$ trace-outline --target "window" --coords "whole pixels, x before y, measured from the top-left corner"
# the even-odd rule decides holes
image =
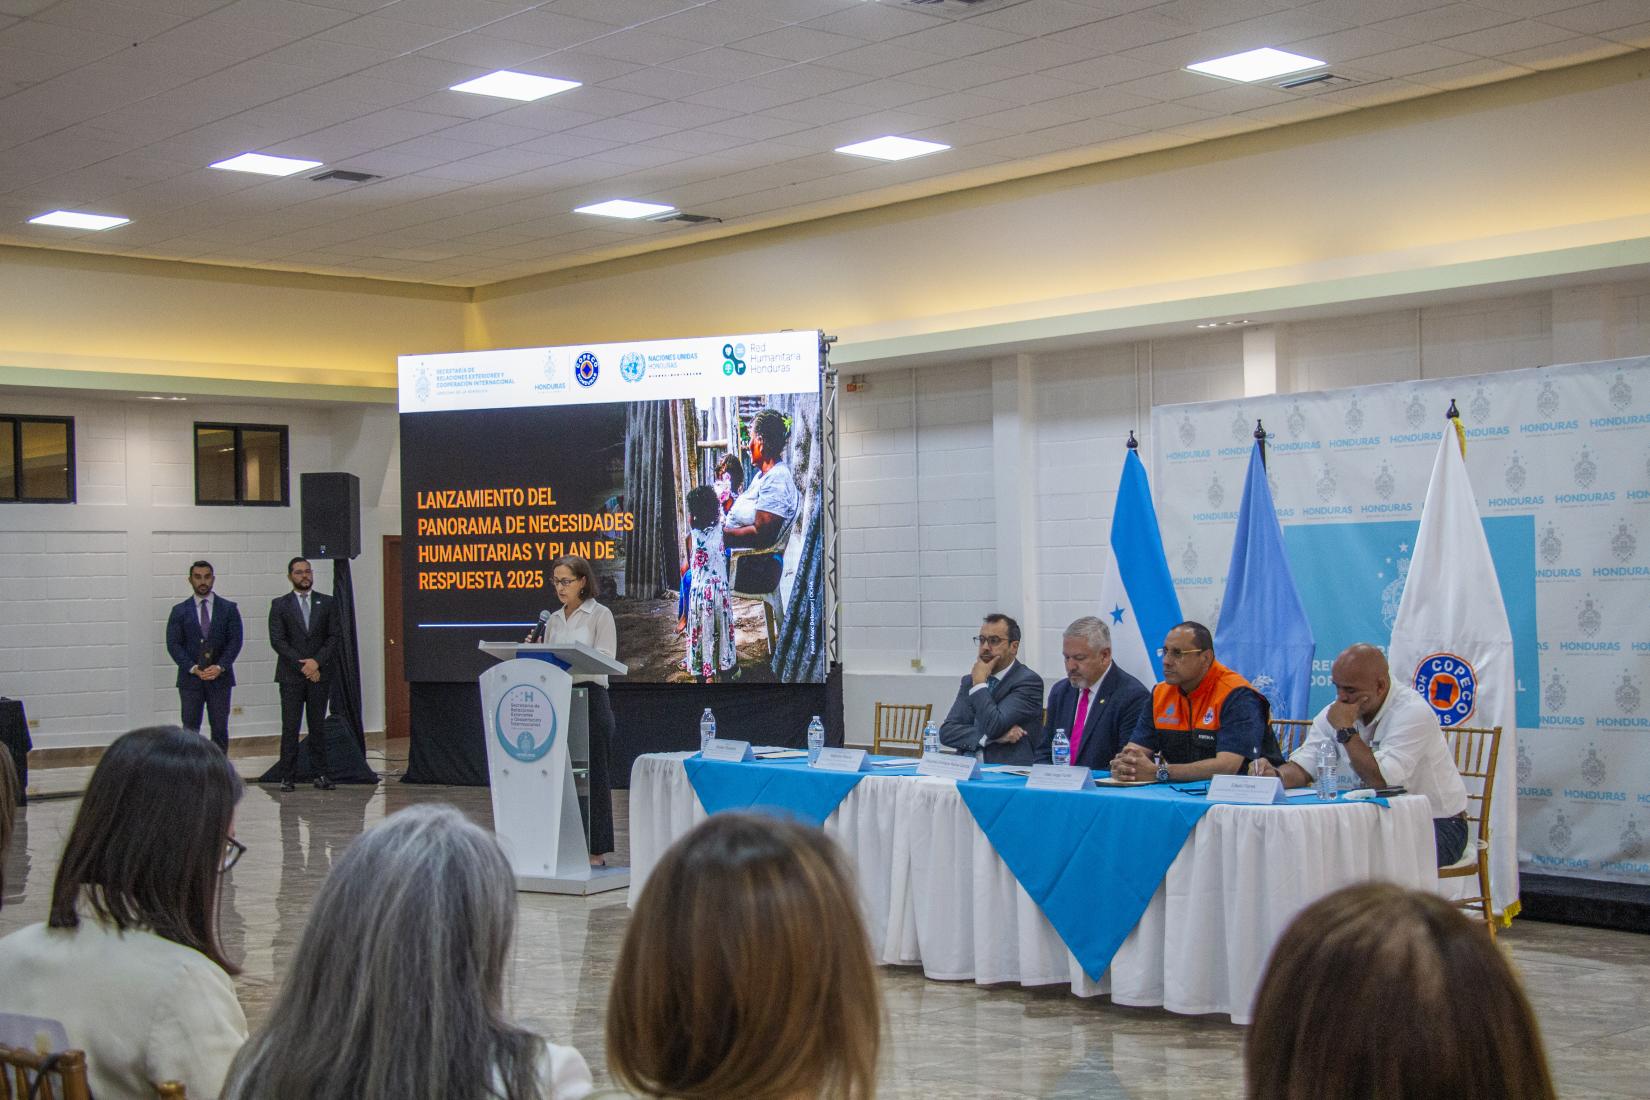
[[[73,418],[0,414],[0,502],[74,503],[76,497]]]
[[[200,505],[288,506],[289,502],[288,481],[288,430],[286,426],[195,423],[196,503]]]

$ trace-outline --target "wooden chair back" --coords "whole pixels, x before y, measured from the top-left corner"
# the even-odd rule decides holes
[[[1271,724],[1281,752],[1286,759],[1304,743],[1312,725],[1312,720],[1302,720],[1273,718]]]
[[[922,731],[932,714],[932,704],[887,704],[879,702],[875,704],[872,754],[920,755],[922,751]]]
[[[1466,815],[1470,826],[1467,853],[1458,864],[1438,869],[1440,878],[1477,876],[1479,888],[1478,895],[1456,900],[1460,907],[1479,910],[1491,935],[1495,934],[1496,927],[1489,885],[1489,856],[1491,833],[1491,816],[1502,727],[1454,726],[1443,731],[1454,761],[1465,783],[1468,799]]]
[[[86,1057],[83,1051],[66,1050],[55,1053],[40,1053],[13,1046],[0,1046],[0,1100],[90,1100],[91,1095],[87,1077]]]

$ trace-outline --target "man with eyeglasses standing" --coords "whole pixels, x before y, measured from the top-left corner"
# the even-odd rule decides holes
[[[1149,708],[1143,710],[1131,740],[1111,762],[1112,777],[1129,781],[1198,781],[1220,774],[1237,774],[1258,757],[1282,761],[1269,721],[1269,705],[1247,680],[1215,659],[1212,636],[1206,625],[1185,621],[1170,630],[1158,655],[1162,657],[1164,681],[1155,686]]]
[[[980,633],[973,639],[978,648],[973,669],[962,680],[955,700],[940,729],[941,742],[959,753],[980,756],[985,763],[1031,765],[1035,762],[1034,741],[1027,731],[1039,728],[1044,684],[1040,676],[1016,660],[1022,633],[1018,623],[1007,615],[995,613],[985,616]]]

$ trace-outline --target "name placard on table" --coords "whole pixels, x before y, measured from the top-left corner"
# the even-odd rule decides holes
[[[1212,776],[1206,798],[1210,801],[1264,805],[1287,802],[1281,779],[1277,776],[1252,776],[1223,774]]]
[[[822,748],[817,758],[810,766],[817,769],[841,772],[864,772],[872,770],[865,749],[833,748]]]
[[[981,773],[981,765],[978,757],[970,754],[934,753],[925,753],[917,766],[917,774],[961,781],[977,779]]]
[[[703,759],[726,762],[744,762],[755,759],[751,743],[747,741],[713,738],[701,754]]]
[[[1027,789],[1075,791],[1082,790],[1090,785],[1092,778],[1091,772],[1084,767],[1049,764],[1037,764],[1032,767],[1026,784]]]

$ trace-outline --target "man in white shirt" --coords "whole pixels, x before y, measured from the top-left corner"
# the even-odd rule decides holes
[[[1286,787],[1300,787],[1315,783],[1319,745],[1335,744],[1339,758],[1337,774],[1355,776],[1360,785],[1373,788],[1400,786],[1428,798],[1434,818],[1438,865],[1446,866],[1459,860],[1467,844],[1467,792],[1431,706],[1416,692],[1402,685],[1394,690],[1385,656],[1375,646],[1359,643],[1348,647],[1335,661],[1330,674],[1338,697],[1316,716],[1305,741],[1279,769],[1262,758],[1250,764],[1251,775],[1279,775]]]

